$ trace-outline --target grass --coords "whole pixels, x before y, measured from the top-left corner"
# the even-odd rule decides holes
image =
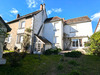
[[[15,52],[13,50],[4,50],[4,54],[5,53]]]
[[[67,57],[63,57],[63,61],[61,61],[62,57],[61,55],[47,55],[49,56],[41,55],[39,60],[39,56],[38,55],[28,54],[27,54],[25,58],[20,61],[21,65],[17,67],[13,68],[15,67],[11,67],[8,61],[10,58],[10,54],[5,54],[4,57],[5,58],[7,59],[7,64],[5,65],[1,65],[0,68],[0,75],[66,75],[70,73],[74,70],[78,71],[78,73],[79,71],[81,75],[100,75],[100,57],[96,56],[88,55],[83,55],[79,58],[73,58]],[[60,67],[64,66],[62,67],[64,68],[58,69],[59,65],[59,64],[61,64]],[[76,62],[79,64],[74,66],[73,64],[76,64]],[[72,64],[69,64],[70,63]]]

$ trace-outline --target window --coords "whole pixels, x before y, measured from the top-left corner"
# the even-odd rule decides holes
[[[58,23],[54,23],[54,30],[58,30],[59,28],[59,27]]]
[[[72,46],[75,47],[82,47],[82,39],[72,39]]]
[[[19,28],[24,28],[25,26],[25,21],[22,21],[19,26]]]
[[[22,43],[23,41],[23,35],[17,35],[17,43]]]
[[[54,45],[55,43],[59,43],[59,37],[57,36],[55,36],[53,41]]]
[[[9,34],[6,40],[8,44],[9,43],[11,42],[11,34]]]

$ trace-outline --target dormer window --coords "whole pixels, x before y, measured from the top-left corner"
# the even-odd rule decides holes
[[[19,26],[19,29],[25,28],[25,21],[22,21]]]

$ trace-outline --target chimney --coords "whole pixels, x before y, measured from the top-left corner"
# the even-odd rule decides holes
[[[45,2],[43,5],[43,10],[45,10]]]
[[[21,15],[17,14],[17,18],[21,17],[19,16]]]
[[[63,19],[62,17],[63,21],[65,21],[64,17]]]
[[[41,3],[40,7],[40,10],[43,10],[43,5]]]

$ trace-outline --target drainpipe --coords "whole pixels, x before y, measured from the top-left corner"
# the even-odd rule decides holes
[[[35,18],[35,14],[32,18],[32,29],[30,42],[31,48],[30,49],[30,53],[31,53],[35,52],[33,51],[34,49],[33,45],[34,47],[33,43],[34,45],[34,28]]]

